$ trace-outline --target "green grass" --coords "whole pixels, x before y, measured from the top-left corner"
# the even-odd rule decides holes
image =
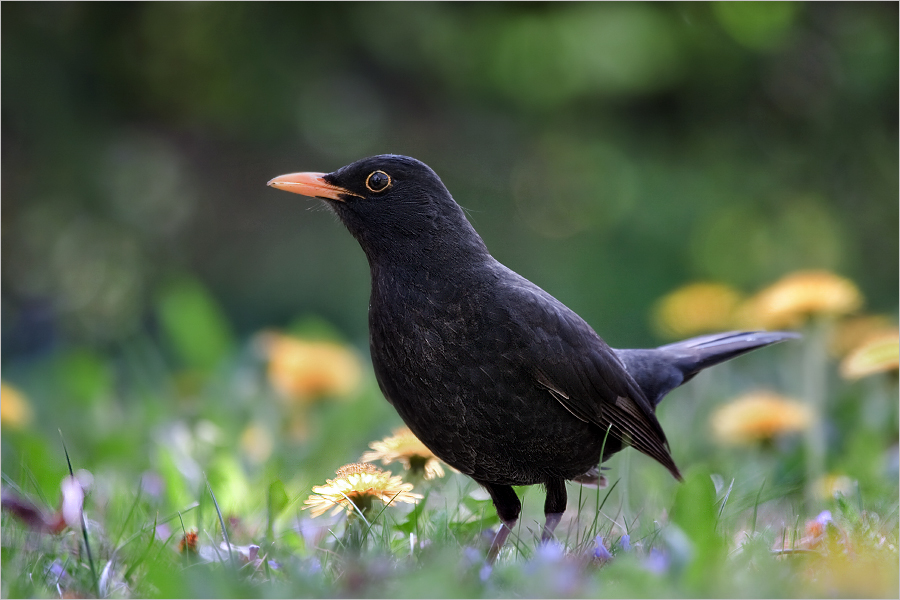
[[[25,393],[35,413],[30,423],[15,427],[3,423],[3,495],[14,494],[52,516],[61,506],[60,482],[68,475],[67,452],[75,475],[84,470],[93,476],[84,505],[85,532],[77,523],[57,533],[42,532],[4,509],[2,527],[2,597],[295,597],[306,596],[451,597],[741,597],[898,596],[898,492],[896,466],[896,379],[881,375],[852,384],[839,380],[828,365],[825,472],[847,476],[850,487],[831,497],[819,495],[807,477],[805,441],[797,434],[754,446],[721,447],[712,439],[707,423],[713,408],[761,382],[790,391],[804,350],[801,343],[770,348],[714,370],[669,396],[659,414],[686,482],[679,484],[651,460],[629,449],[608,462],[609,487],[597,489],[570,484],[568,510],[553,544],[539,545],[544,494],[539,487],[519,488],[524,514],[492,570],[483,561],[498,520],[489,499],[470,479],[451,471],[444,478],[416,483],[415,491],[426,497],[416,505],[394,504],[367,512],[314,518],[301,508],[310,491],[400,423],[370,376],[353,395],[298,406],[285,403],[272,393],[252,344],[228,351],[213,365],[204,354],[205,369],[184,362],[147,338],[105,353],[82,349],[62,351],[42,359],[5,365],[4,378]],[[260,439],[246,436],[249,422],[261,427],[271,451],[259,455]],[[186,532],[198,533],[194,551],[179,548]],[[827,509],[832,519],[815,521]]]

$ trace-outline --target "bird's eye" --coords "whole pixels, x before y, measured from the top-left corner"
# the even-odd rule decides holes
[[[392,181],[389,175],[382,171],[378,170],[373,172],[367,177],[366,186],[371,192],[380,192],[385,190],[391,185]]]

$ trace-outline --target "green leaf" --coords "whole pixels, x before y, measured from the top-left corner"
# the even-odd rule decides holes
[[[274,538],[274,521],[289,503],[289,498],[286,492],[283,482],[280,480],[275,480],[268,486],[267,503],[267,510],[268,514],[267,525],[267,533],[270,540]]]
[[[216,366],[225,356],[231,352],[234,345],[234,337],[223,311],[211,294],[195,279],[181,278],[164,287],[157,299],[157,309],[165,337],[178,357],[187,367],[205,370],[209,370]]]
[[[704,588],[712,582],[707,581],[707,575],[711,572],[718,572],[717,566],[726,558],[726,543],[717,530],[717,513],[715,487],[708,471],[699,467],[689,471],[683,484],[677,489],[670,519],[688,536],[694,547],[694,555],[686,574],[688,581]]]
[[[60,356],[56,364],[56,374],[66,393],[68,398],[83,406],[91,405],[110,391],[112,387],[113,379],[112,371],[107,362],[97,354],[87,349],[74,349]]]
[[[425,498],[417,502],[415,507],[407,516],[406,520],[401,523],[395,524],[394,529],[401,532],[406,535],[417,532],[417,528],[421,528],[422,524],[422,514],[427,501],[427,493]]]
[[[165,493],[171,507],[177,508],[185,506],[196,499],[196,494],[191,491],[189,483],[185,479],[178,466],[179,459],[172,450],[163,446],[159,446],[156,467],[165,484]]]
[[[737,41],[746,47],[758,50],[764,50],[777,47],[791,29],[795,18],[802,8],[800,4],[792,2],[779,2],[775,3],[761,2],[714,2],[712,11],[724,29]]]

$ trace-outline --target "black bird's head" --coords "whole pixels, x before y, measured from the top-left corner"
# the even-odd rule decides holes
[[[468,251],[487,252],[481,239],[474,230],[440,179],[427,165],[413,158],[397,155],[380,155],[362,159],[330,173],[303,172],[279,176],[269,181],[269,186],[311,197],[322,198],[359,242],[371,262],[388,256],[390,260],[418,260],[423,252],[435,257],[459,255]]]

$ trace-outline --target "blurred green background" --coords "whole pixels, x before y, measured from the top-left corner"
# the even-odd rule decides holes
[[[287,424],[264,379],[254,334],[269,327],[348,343],[365,357],[369,268],[355,241],[318,202],[265,187],[271,176],[301,170],[330,171],[367,155],[390,152],[416,156],[437,170],[498,259],[542,286],[586,318],[615,347],[656,344],[649,311],[659,296],[689,281],[711,278],[750,292],[797,268],[826,268],[854,279],[868,300],[867,311],[896,313],[898,282],[898,57],[896,3],[808,4],[471,4],[15,3],[2,7],[2,320],[3,377],[28,396],[45,436],[31,451],[18,439],[3,468],[56,451],[52,438],[60,425],[90,459],[108,465],[167,444],[153,428],[160,422],[196,429],[215,422],[223,439],[236,440],[251,422],[290,441],[280,464],[284,477],[301,465],[311,465],[310,477],[327,474],[398,421],[371,381],[370,370],[351,424],[339,407]],[[159,457],[140,461],[161,470]]]
[[[293,171],[330,171],[368,155],[399,152],[425,161],[439,174],[499,260],[559,297],[616,347],[659,345],[650,310],[662,295],[689,282],[712,279],[749,294],[798,269],[827,269],[854,280],[867,300],[863,310],[894,324],[898,303],[898,3],[7,3],[2,3],[2,317],[4,481],[54,507],[66,466],[57,431],[63,433],[74,464],[95,474],[87,514],[121,533],[201,503],[185,526],[216,531],[206,493],[207,478],[226,512],[248,524],[237,543],[257,542],[274,519],[272,486],[280,486],[297,524],[310,520],[298,509],[311,489],[400,423],[366,365],[369,268],[355,241],[319,202],[265,187],[271,177]],[[777,533],[803,491],[804,450],[796,438],[752,451],[715,448],[706,423],[716,404],[760,385],[803,395],[806,355],[818,356],[813,375],[827,416],[826,472],[859,480],[855,492],[883,515],[896,515],[896,375],[841,382],[819,336],[806,337],[714,369],[668,399],[660,412],[679,461],[738,480],[726,516],[746,530],[744,511],[760,506],[760,523]],[[669,509],[675,484],[644,456],[626,451],[614,460],[624,514],[639,503],[649,522]],[[33,558],[4,541],[4,568],[25,574],[3,595],[48,595],[51,587],[29,588]],[[340,345],[266,349],[281,338],[256,334],[271,329]],[[459,476],[438,489],[464,498],[474,484]],[[688,587],[655,595],[723,595]],[[539,513],[541,492],[533,488],[525,511]],[[291,545],[284,555],[314,556],[314,544],[299,553]],[[780,594],[737,584],[743,594]]]
[[[367,155],[390,152],[415,156],[437,170],[498,259],[561,298],[617,347],[655,343],[646,317],[654,299],[689,280],[716,279],[750,291],[793,269],[823,266],[857,281],[874,312],[896,309],[898,282],[897,5],[893,3],[722,4],[474,4],[14,3],[2,8],[2,224],[3,357],[6,361],[43,353],[65,344],[115,345],[156,327],[159,292],[175,278],[191,277],[210,292],[239,336],[309,313],[320,314],[365,349],[368,274],[364,256],[349,235],[314,202],[264,187],[271,176],[298,170],[329,171]]]

